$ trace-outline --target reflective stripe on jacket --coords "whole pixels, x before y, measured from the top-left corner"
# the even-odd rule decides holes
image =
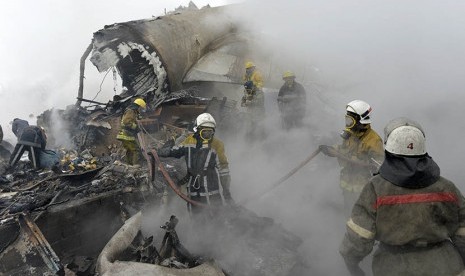
[[[461,193],[452,182],[442,177],[433,184],[423,188],[413,189],[397,186],[377,175],[366,185],[353,209],[351,217],[347,224],[347,232],[340,248],[340,252],[346,260],[359,261],[371,252],[376,239],[386,246],[380,247],[375,255],[373,263],[373,270],[376,275],[437,275],[455,275],[463,269],[462,259],[465,252],[465,202]],[[384,269],[391,266],[396,266],[395,272],[390,272]],[[448,245],[449,240],[454,241],[455,248]],[[395,252],[387,249],[396,248]],[[442,271],[437,271],[438,267]]]
[[[159,156],[169,156],[179,158],[183,156],[185,157],[187,168],[189,181],[188,184],[188,193],[191,197],[196,196],[206,197],[217,194],[222,183],[222,179],[227,179],[224,177],[229,177],[229,166],[227,158],[225,154],[224,143],[214,137],[210,144],[202,144],[200,148],[197,140],[194,136],[194,134],[190,134],[178,147],[173,147],[168,154]]]

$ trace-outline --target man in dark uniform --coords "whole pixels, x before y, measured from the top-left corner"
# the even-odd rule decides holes
[[[214,137],[216,123],[213,117],[208,113],[202,113],[197,117],[194,129],[195,133],[191,134],[178,146],[171,148],[164,148],[157,150],[160,157],[174,157],[178,158],[185,156],[187,168],[187,194],[193,200],[210,205],[221,205],[225,203],[231,203],[232,200],[229,188],[231,179],[230,178],[228,161],[225,154],[224,145],[220,140]],[[187,207],[194,213],[198,213],[202,209],[190,204]]]
[[[365,275],[357,264],[371,252],[376,240],[380,242],[379,247],[373,257],[372,269],[374,275],[409,275],[414,276],[458,275],[464,271],[465,247],[465,202],[463,196],[454,183],[440,176],[440,168],[426,152],[424,132],[419,124],[406,118],[398,118],[390,122],[385,128],[385,159],[380,168],[379,173],[366,184],[353,208],[351,217],[347,223],[347,232],[340,247],[340,252],[344,259],[351,275]]]
[[[306,111],[306,92],[303,86],[299,83],[295,81],[295,74],[290,71],[286,71],[283,75],[283,79],[285,82],[279,91],[277,100],[279,109],[281,113],[281,116],[284,129],[289,129],[293,127],[298,127],[302,126],[302,121]]]
[[[10,167],[14,167],[21,157],[26,150],[29,154],[29,159],[32,163],[35,169],[40,169],[40,154],[41,150],[45,149],[46,145],[47,138],[43,128],[36,126],[29,126],[27,122],[23,120],[17,119],[13,123],[13,131],[18,138],[18,141],[10,157],[9,163]],[[21,122],[19,129],[17,124],[15,124],[15,122]],[[27,126],[23,123],[26,122]]]

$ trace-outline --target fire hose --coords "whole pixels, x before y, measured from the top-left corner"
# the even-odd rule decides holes
[[[246,199],[239,202],[239,206],[247,203],[251,200],[254,199],[258,199],[262,197],[271,191],[279,186],[283,183],[313,159],[320,153],[320,149],[319,148],[316,150],[304,160],[297,166],[277,181],[272,184],[270,188],[267,188],[267,190],[260,193],[258,193]]]
[[[155,149],[151,149],[150,151],[147,151],[145,142],[141,133],[137,134],[140,146],[143,150],[143,154],[146,159],[148,164],[150,164],[150,173],[152,181],[156,180],[155,179],[156,171],[156,167],[157,163],[159,168],[163,176],[168,183],[172,190],[180,197],[187,202],[193,205],[201,207],[208,207],[208,205],[202,203],[191,199],[182,192],[173,180],[169,174],[166,170],[163,163],[161,162],[157,153]],[[146,132],[142,125],[138,121],[139,128],[145,132]]]

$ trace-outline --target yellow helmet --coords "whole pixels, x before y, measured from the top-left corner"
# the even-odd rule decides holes
[[[283,79],[288,78],[295,78],[295,74],[291,71],[287,71],[283,73]]]
[[[134,103],[140,106],[141,108],[146,109],[146,103],[143,99],[139,98],[138,98],[134,100]]]
[[[249,61],[245,63],[245,68],[248,69],[252,67],[256,67],[255,66],[251,61]]]

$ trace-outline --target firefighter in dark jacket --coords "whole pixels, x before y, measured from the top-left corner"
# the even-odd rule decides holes
[[[25,127],[29,126],[29,125],[28,121],[17,118],[15,118],[12,123],[12,131],[19,140],[19,136],[20,137],[22,131]]]
[[[348,103],[346,107],[346,125],[344,131],[340,134],[344,141],[339,145],[333,146],[321,145],[320,150],[325,154],[332,157],[338,157],[338,161],[341,168],[340,175],[340,187],[342,188],[344,199],[344,209],[348,218],[351,210],[364,186],[372,176],[376,172],[384,157],[383,143],[381,138],[371,127],[371,119],[370,117],[372,110],[371,106],[366,102],[359,100],[355,100]]]
[[[193,200],[210,205],[219,205],[228,204],[233,202],[231,196],[229,187],[231,181],[228,162],[225,152],[223,142],[214,137],[216,122],[210,113],[202,113],[196,119],[195,125],[194,129],[195,133],[191,134],[178,146],[171,148],[164,148],[157,150],[160,157],[174,157],[179,158],[184,156],[187,167],[187,175],[185,178],[187,181],[187,194]],[[188,203],[188,209],[194,213],[198,213],[202,209]]]
[[[14,167],[21,157],[25,151],[28,151],[28,155],[29,159],[32,163],[35,169],[40,169],[40,154],[41,150],[45,149],[46,145],[47,139],[44,129],[42,127],[34,126],[29,126],[27,122],[19,119],[15,122],[20,122],[21,128],[22,129],[18,130],[17,125],[13,124],[13,131],[18,138],[18,141],[10,157],[9,163],[10,167]]]
[[[299,83],[295,81],[295,75],[292,71],[288,71],[283,74],[283,79],[285,82],[279,91],[277,100],[279,109],[281,116],[284,129],[289,129],[293,127],[299,127],[302,125],[302,121],[306,111],[306,92],[303,86]]]
[[[352,275],[365,275],[358,265],[361,260],[371,252],[375,241],[380,241],[379,246],[373,257],[372,269],[374,275],[416,275],[420,276],[455,275],[464,272],[465,248],[465,203],[462,194],[453,183],[440,175],[440,169],[426,151],[424,132],[419,124],[406,118],[399,118],[389,122],[385,128],[385,159],[380,168],[379,174],[372,178],[364,188],[352,211],[351,217],[347,223],[347,232],[340,247],[340,251]]]
[[[122,146],[126,151],[126,163],[133,165],[139,164],[138,163],[140,151],[137,141],[137,134],[140,130],[138,125],[137,120],[141,119],[140,113],[141,109],[145,110],[146,106],[146,102],[140,98],[136,98],[132,104],[127,107],[122,117],[121,122],[121,128],[116,138],[122,142]]]

